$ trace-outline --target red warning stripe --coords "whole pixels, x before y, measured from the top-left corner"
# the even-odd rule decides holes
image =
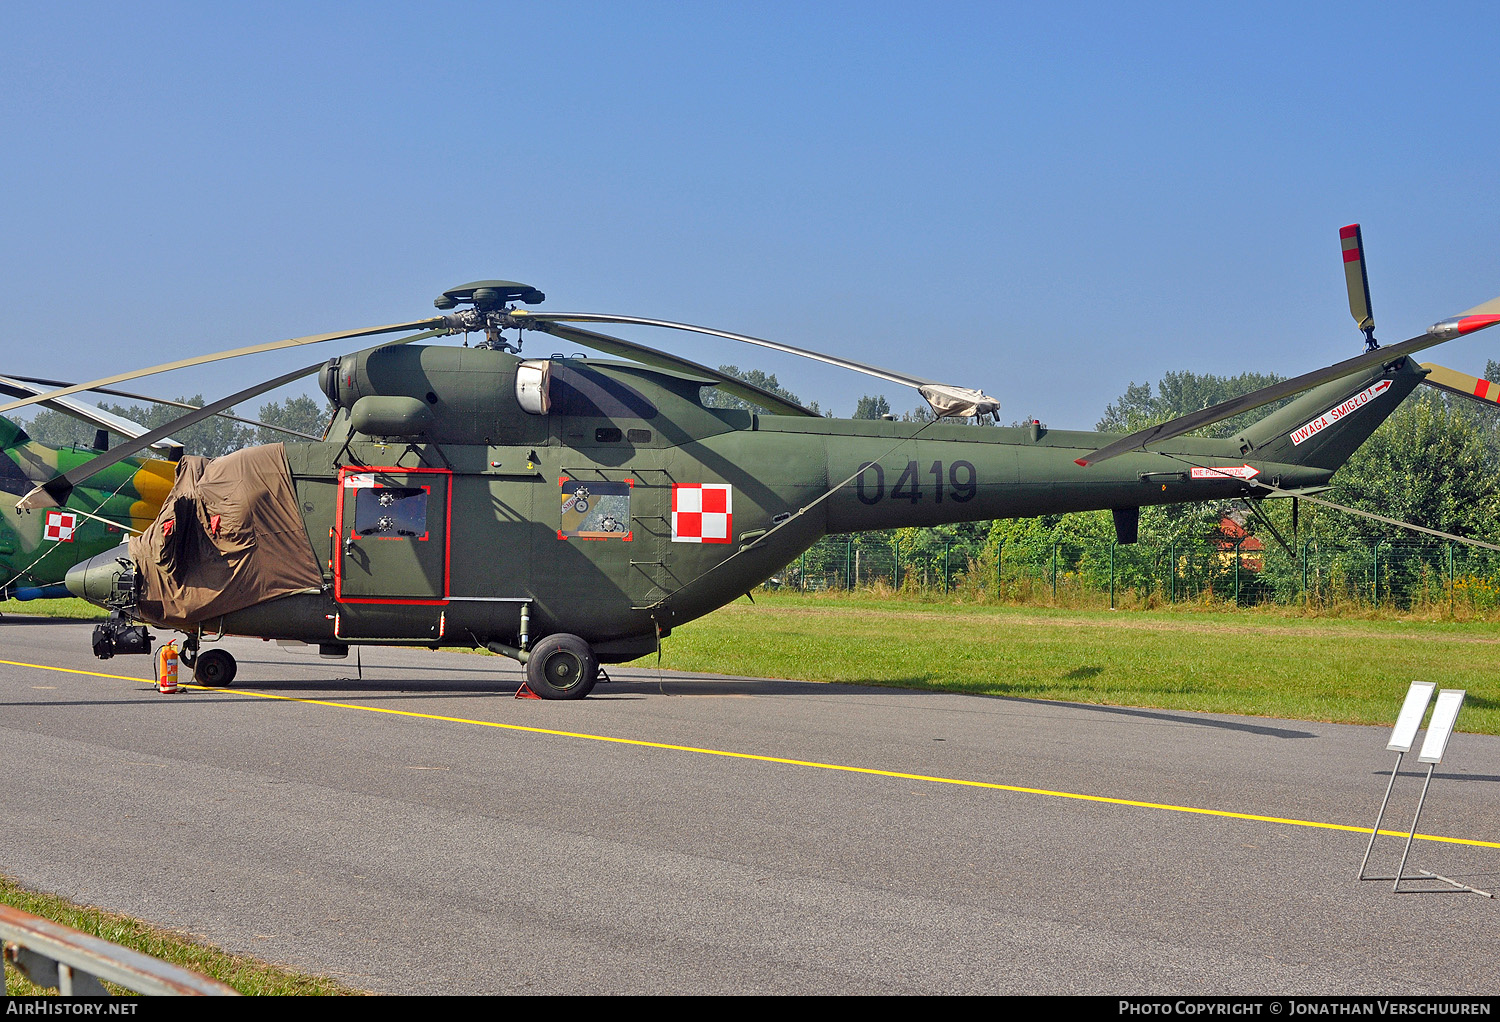
[[[1340,237],[1343,239],[1349,239],[1355,237],[1359,231],[1359,224],[1351,224],[1340,228]]]
[[[1500,322],[1500,315],[1479,315],[1465,317],[1458,320],[1456,326],[1457,331],[1460,335],[1486,328]]]
[[[1349,262],[1359,261],[1362,257],[1359,249],[1356,247],[1344,250],[1343,255],[1343,259],[1346,263]]]

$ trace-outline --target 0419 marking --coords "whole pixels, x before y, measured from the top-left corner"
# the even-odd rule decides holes
[[[914,504],[930,497],[940,505],[945,499],[959,503],[972,499],[977,491],[977,469],[967,459],[950,462],[945,473],[943,461],[934,461],[923,471],[916,460],[908,460],[887,495],[886,488],[886,472],[880,464],[871,462],[864,465],[857,479],[857,497],[865,505],[873,505],[885,499],[906,500]]]

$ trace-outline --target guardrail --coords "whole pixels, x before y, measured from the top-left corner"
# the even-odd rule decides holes
[[[5,943],[4,958],[32,982],[42,987],[56,987],[63,996],[105,997],[111,995],[100,980],[106,980],[144,995],[239,995],[233,988],[204,976],[10,906],[0,905],[0,942]],[[0,969],[0,996],[7,993]]]

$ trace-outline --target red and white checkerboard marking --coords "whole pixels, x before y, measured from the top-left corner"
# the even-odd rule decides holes
[[[732,486],[728,484],[675,484],[673,488],[671,522],[672,538],[673,542],[710,543],[732,543]]]
[[[72,542],[74,533],[77,526],[77,516],[69,512],[49,511],[47,515],[44,536],[46,540],[61,542]]]

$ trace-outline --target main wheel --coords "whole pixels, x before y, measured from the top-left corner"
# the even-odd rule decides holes
[[[597,681],[600,662],[589,644],[578,636],[566,633],[556,633],[539,640],[530,652],[526,667],[527,685],[539,696],[546,699],[581,699],[588,695]]]
[[[223,649],[211,649],[198,654],[194,671],[194,679],[201,684],[212,687],[230,686],[236,674],[237,664],[233,656]]]

